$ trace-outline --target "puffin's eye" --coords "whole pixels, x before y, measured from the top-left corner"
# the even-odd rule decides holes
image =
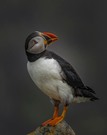
[[[32,40],[32,43],[33,45],[38,43],[37,42],[36,40]]]

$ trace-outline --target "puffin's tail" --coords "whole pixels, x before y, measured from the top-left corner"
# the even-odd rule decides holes
[[[82,100],[78,102],[83,102],[91,100],[89,101],[92,101],[100,99],[96,97],[95,94],[96,94],[94,90],[87,86],[85,86],[81,88],[77,88],[75,91],[75,98],[77,98],[77,100],[80,99]]]

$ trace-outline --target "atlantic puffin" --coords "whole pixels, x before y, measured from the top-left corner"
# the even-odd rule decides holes
[[[70,103],[77,103],[89,101],[93,101],[98,99],[95,95],[95,91],[89,87],[84,85],[84,84],[79,76],[70,63],[69,63],[58,55],[51,51],[47,50],[47,47],[52,43],[57,40],[58,40],[58,37],[54,34],[47,32],[42,32],[36,31],[32,33],[26,38],[25,45],[25,50],[27,57],[28,60],[27,65],[27,69],[29,74],[31,78],[38,88],[52,100],[54,104],[54,112],[52,118],[42,123],[42,126],[45,126],[49,124],[49,125],[54,126],[56,125],[63,120],[66,114],[68,107]],[[61,115],[59,116],[58,111],[59,113],[59,105],[60,103],[63,104],[63,110]]]

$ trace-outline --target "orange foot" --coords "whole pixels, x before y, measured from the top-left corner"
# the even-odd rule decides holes
[[[48,122],[49,125],[51,126],[55,126],[59,123],[65,118],[61,115],[62,116],[57,117],[54,119]]]
[[[52,121],[54,120],[52,119],[50,119],[42,123],[42,126],[46,126],[47,125]]]
[[[48,120],[43,123],[42,122],[42,126],[46,126],[47,125],[57,117],[58,117],[58,113],[59,107],[58,106],[54,106],[54,113],[52,118]]]
[[[53,119],[50,119],[46,121],[43,123],[42,122],[42,126],[50,125],[51,126],[55,126],[56,125],[64,119],[64,117],[62,116],[60,116]]]
[[[66,114],[67,110],[67,106],[64,107],[64,108],[61,116],[57,116],[56,114],[57,114],[56,112],[54,116],[56,117],[52,117],[54,118],[48,120],[43,123],[42,122],[42,126],[50,125],[51,126],[55,126],[56,125],[63,120]]]

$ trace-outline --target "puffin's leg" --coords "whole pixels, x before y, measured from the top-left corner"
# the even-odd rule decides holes
[[[58,118],[59,107],[59,103],[61,102],[55,101],[54,102],[54,112],[52,118],[48,120],[43,123],[42,122],[42,126],[45,126],[55,119],[57,116]]]
[[[49,125],[54,126],[56,125],[64,119],[67,111],[68,109],[68,105],[65,105],[62,113],[61,116],[58,116],[56,117],[48,123]]]

